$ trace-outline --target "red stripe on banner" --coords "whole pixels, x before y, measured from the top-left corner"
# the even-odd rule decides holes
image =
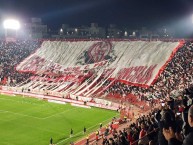
[[[184,46],[185,41],[181,40],[179,45],[174,49],[169,58],[166,62],[160,69],[155,78],[150,85],[150,86],[154,84],[157,80],[159,76],[165,69],[167,65],[172,59],[176,53],[181,47],[182,49],[183,44]]]
[[[168,59],[165,63],[159,70],[158,72],[153,79],[153,80],[150,85],[147,84],[150,79],[150,75],[147,75],[151,72],[153,72],[153,69],[157,66],[153,65],[149,66],[149,68],[144,68],[144,66],[137,66],[133,68],[134,67],[130,67],[133,69],[128,68],[124,70],[125,69],[121,70],[120,73],[120,78],[119,76],[116,78],[110,78],[110,80],[116,80],[124,83],[130,85],[137,86],[145,88],[147,88],[152,85],[156,82],[159,76],[165,69],[167,65],[171,60],[179,49],[182,47],[185,42],[186,41],[181,40],[176,48],[174,48]],[[137,72],[137,71],[141,72],[145,72],[144,76],[142,78],[141,75],[139,73],[135,76],[127,76],[129,72],[130,74],[133,71]],[[25,70],[17,70],[22,73],[24,72],[28,72],[33,73],[35,74],[39,72],[27,70],[23,69]],[[28,57],[23,60],[20,64],[21,64],[26,61],[26,60],[37,52],[37,50],[41,48],[40,46],[33,54],[32,54]],[[51,75],[53,73],[47,72]],[[42,73],[46,73],[44,70]],[[131,83],[133,82],[139,82],[137,83]],[[122,71],[125,73],[121,74]],[[124,80],[122,79],[127,78]],[[43,42],[41,45],[42,46]],[[125,70],[126,72],[124,72]],[[53,74],[54,76],[54,73]],[[128,78],[130,79],[127,79]]]
[[[40,47],[35,50],[33,51],[35,52],[33,52],[28,56],[25,58],[18,64],[14,67],[15,71],[19,71],[17,72],[24,73],[29,73],[27,72],[35,74],[37,73],[34,71],[29,71],[25,70],[27,71],[22,70],[24,71],[18,70],[17,70],[17,66],[21,64],[27,59],[36,53],[42,46],[43,42],[42,40],[39,41],[42,41],[41,45],[40,46]]]
[[[128,85],[141,87],[144,88],[148,88],[154,84],[157,80],[159,76],[165,69],[167,65],[171,60],[179,49],[182,48],[183,44],[184,46],[185,41],[181,40],[179,45],[175,48],[174,49],[171,54],[170,56],[164,65],[161,67],[156,76],[150,85],[144,84],[135,83],[129,82],[126,80],[122,80],[118,79],[115,81],[118,81],[124,83]],[[116,80],[114,79],[116,78],[111,78],[108,80]]]

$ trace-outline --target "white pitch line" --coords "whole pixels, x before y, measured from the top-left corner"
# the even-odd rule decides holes
[[[50,117],[56,116],[60,114],[62,114],[66,112],[70,112],[68,111],[79,109],[77,108],[71,108],[73,109],[69,109],[59,113],[51,115],[47,117],[41,118],[43,119],[52,118]]]
[[[0,100],[5,100],[15,102],[22,104],[25,103],[26,104],[37,105],[38,107],[39,104],[29,102],[25,101],[22,100],[22,101],[13,100],[13,99],[0,98]]]
[[[32,116],[31,116],[23,114],[13,112],[4,110],[0,110],[0,112],[6,113],[4,112],[9,113],[11,113],[17,115],[28,117],[39,119],[43,119],[38,117]]]
[[[69,137],[65,139],[60,141],[61,142],[59,142],[54,145],[58,145],[63,142],[69,139],[72,139]],[[99,124],[95,124],[97,125],[94,125],[88,128],[88,130],[96,126],[99,126]],[[77,133],[73,136],[76,137],[74,136],[81,134],[79,133],[83,133],[83,131],[81,131]],[[113,118],[111,117],[108,119],[103,121],[102,123],[103,123]],[[117,116],[119,116],[118,114]],[[93,133],[93,132],[92,131],[92,133]]]
[[[0,113],[11,113],[17,115],[28,117],[39,119],[43,119],[42,120],[50,118],[54,116],[56,116],[63,113],[73,110],[77,109],[79,108],[72,108],[74,109],[69,109],[59,113],[51,115],[47,117],[42,118],[33,116],[31,116],[23,114],[13,112],[5,110],[0,110]]]
[[[46,119],[50,118],[54,116],[56,116],[63,113],[73,110],[78,109],[78,107],[74,107],[76,108],[69,109],[59,113],[48,116],[43,118],[32,116],[27,115],[13,112],[5,110],[0,110],[2,112],[6,112],[11,113],[17,115],[23,116],[30,117],[38,119]],[[7,100],[15,102],[21,103],[21,101],[11,100],[13,99],[0,98],[0,100]],[[29,104],[36,105],[36,103],[22,102],[23,103]],[[37,111],[40,112],[42,111]]]

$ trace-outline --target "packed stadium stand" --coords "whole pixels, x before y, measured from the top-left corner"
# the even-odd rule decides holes
[[[21,40],[19,40],[15,42],[11,42],[7,43],[7,42],[2,40],[1,42],[0,40],[0,56],[1,54],[0,61],[0,79],[1,84],[15,85],[17,83],[25,81],[31,75],[28,73],[22,74],[15,71],[15,67],[25,58],[28,56],[36,49],[40,46],[40,42],[35,40],[33,41],[25,40],[27,41]]]
[[[161,108],[152,110],[146,115],[141,115],[131,124],[125,129],[118,131],[110,126],[110,128],[106,128],[102,138],[101,144],[108,145],[108,144],[117,145],[145,145],[150,144],[169,145],[181,145],[184,140],[183,145],[192,145],[192,142],[187,134],[191,131],[192,124],[188,124],[186,116],[191,115],[193,121],[193,114],[187,114],[188,110],[192,103],[193,65],[193,42],[189,41],[142,41],[138,40],[134,41],[124,40],[81,40],[49,41],[27,40],[29,41],[20,40],[20,41],[8,43],[4,41],[0,41],[0,63],[1,85],[6,86],[12,86],[18,91],[35,93],[86,102],[91,102],[111,106],[111,102],[118,102],[122,104],[136,105],[142,109],[149,109],[158,103],[163,102]],[[181,118],[177,113],[184,114],[186,117]],[[113,135],[110,139],[105,136],[110,133]]]
[[[166,42],[156,41],[152,42],[138,41],[44,41],[41,46],[39,41],[20,41],[22,42],[10,43],[1,42],[1,54],[3,55],[1,63],[1,81],[3,84],[7,83],[10,85],[17,84],[20,82],[24,82],[18,86],[28,89],[49,92],[61,92],[59,96],[69,96],[69,94],[77,96],[90,97],[112,97],[120,99],[120,97],[128,100],[133,96],[127,97],[130,94],[137,96],[142,100],[146,100],[154,98],[161,98],[162,96],[166,96],[172,93],[173,95],[184,88],[188,87],[192,72],[191,71],[191,55],[192,47],[187,43],[182,47],[182,42]],[[186,74],[184,71],[185,64],[189,64],[186,70],[191,73]],[[29,56],[30,53],[37,48],[39,48],[36,52]],[[177,71],[181,72],[178,74],[174,73]],[[18,62],[22,62],[17,66]],[[18,71],[15,71],[15,66]],[[183,59],[184,56],[187,59]],[[29,75],[33,73],[35,75]],[[18,76],[22,74],[22,77]],[[179,80],[176,78],[182,78]]]

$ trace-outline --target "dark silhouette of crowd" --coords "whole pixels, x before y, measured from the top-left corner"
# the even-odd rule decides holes
[[[107,136],[102,137],[102,144],[105,145],[193,145],[193,107],[192,103],[193,95],[193,86],[187,90],[183,90],[183,97],[175,98],[169,98],[160,104],[160,106],[151,110],[148,114],[139,116],[134,122],[130,123],[130,125],[122,130],[118,130],[114,129],[111,131],[112,137],[105,137]],[[191,97],[191,102],[189,101]]]
[[[20,73],[15,70],[15,68],[22,60],[28,56],[36,49],[40,47],[41,42],[36,40],[18,40],[15,42],[7,42],[3,40],[1,40],[0,43],[0,83],[3,84],[12,85],[25,81],[31,75],[28,73]]]

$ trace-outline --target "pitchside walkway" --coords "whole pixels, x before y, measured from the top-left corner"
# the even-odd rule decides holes
[[[124,130],[122,129],[126,128],[132,123],[137,119],[135,118],[138,118],[141,113],[141,115],[143,114],[147,114],[150,110],[151,109],[144,111],[146,110],[142,110],[135,106],[133,108],[134,114],[136,114],[133,120],[129,122],[121,124],[117,130]],[[94,131],[93,133],[89,134],[89,145],[95,145],[99,144],[97,145],[102,145],[102,137],[100,137],[98,143],[96,141],[96,135]],[[87,136],[84,137],[86,138],[80,139],[82,140],[76,142],[75,145],[86,145],[87,140]],[[108,138],[112,137],[112,134],[110,134],[106,137]],[[102,128],[102,134],[104,133],[105,129],[106,128]]]

